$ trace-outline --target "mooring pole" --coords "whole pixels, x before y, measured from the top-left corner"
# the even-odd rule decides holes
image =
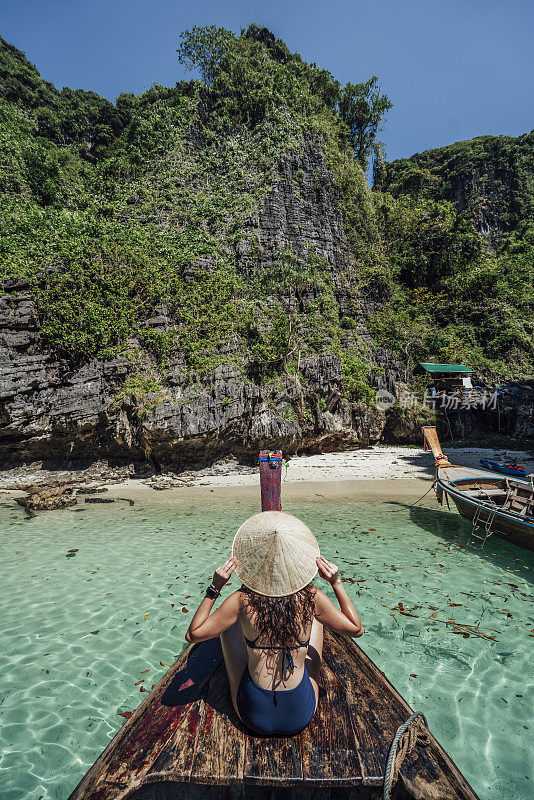
[[[282,464],[282,451],[277,450],[270,453],[267,451],[260,451],[259,457],[260,475],[261,501],[261,507],[262,511],[277,511],[281,510],[281,486]]]

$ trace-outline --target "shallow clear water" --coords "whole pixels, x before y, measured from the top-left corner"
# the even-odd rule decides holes
[[[144,697],[139,688],[150,688],[183,649],[185,629],[215,566],[227,556],[236,527],[258,508],[251,500],[209,502],[206,498],[176,500],[167,495],[138,500],[132,509],[124,503],[44,513],[28,522],[12,503],[0,503],[0,601],[2,608],[0,711],[0,798],[65,798],[125,720],[118,712],[133,710]],[[532,797],[533,668],[532,661],[534,555],[494,538],[483,553],[478,545],[467,544],[470,525],[456,514],[434,508],[431,503],[412,509],[397,504],[328,500],[316,494],[309,503],[287,503],[284,509],[303,518],[315,532],[324,554],[339,565],[365,625],[365,635],[359,642],[415,709],[425,711],[431,728],[483,800],[521,800]],[[488,637],[456,634],[450,620],[477,628]]]

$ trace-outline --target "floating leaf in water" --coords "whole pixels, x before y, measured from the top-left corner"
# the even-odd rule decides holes
[[[182,607],[182,612],[184,613],[188,613],[188,609],[184,607],[183,609]]]
[[[140,692],[145,692],[148,691],[144,688],[146,687],[140,686]]]
[[[97,635],[99,633],[99,629],[97,629],[95,630],[90,632],[91,635]]]
[[[143,615],[143,619],[146,620],[147,618],[151,613],[152,612],[147,612]]]
[[[147,670],[143,670],[141,673],[141,674],[145,674],[149,672],[151,670],[149,669],[145,669]]]
[[[167,668],[171,668],[165,663],[160,661],[160,666],[166,667]]]
[[[134,684],[134,685],[138,686],[136,685],[142,685],[140,684],[144,683],[144,679],[141,680]]]
[[[118,716],[119,715],[128,719],[132,716],[133,712],[129,711],[124,711],[126,712],[118,712]]]
[[[414,677],[413,678],[417,677],[417,674],[410,674],[410,677]]]

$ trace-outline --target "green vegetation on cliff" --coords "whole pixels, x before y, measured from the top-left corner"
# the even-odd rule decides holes
[[[368,190],[363,169],[379,147],[376,139],[382,118],[391,104],[379,90],[376,78],[342,88],[328,72],[306,63],[267,31],[252,25],[239,36],[214,27],[183,33],[178,54],[184,64],[199,69],[203,79],[152,88],[140,96],[124,94],[113,104],[91,92],[54,89],[20,52],[0,38],[0,277],[26,277],[36,298],[45,345],[71,365],[127,352],[132,372],[123,390],[133,396],[164,391],[170,363],[195,379],[223,363],[233,363],[243,374],[260,383],[287,374],[299,382],[298,363],[306,355],[334,352],[342,358],[347,398],[369,399],[373,356],[363,351],[355,320],[362,303],[369,309],[364,320],[376,344],[397,351],[409,377],[415,359],[467,360],[476,368],[497,370],[502,374],[528,374],[533,354],[531,256],[527,228],[518,223],[528,205],[524,172],[510,188],[516,216],[508,219],[515,247],[488,243],[467,212],[454,206],[454,189],[446,188],[448,161],[377,163],[375,191]],[[292,241],[282,240],[266,251],[259,222],[266,200],[280,183],[282,174],[297,199],[327,193],[344,222],[334,248],[344,253],[336,262],[297,230]],[[522,137],[506,145],[527,171]]]
[[[484,136],[417,154],[408,159],[401,159],[384,165],[375,179],[375,188],[383,188],[396,196],[403,195],[416,199],[444,200],[452,202],[456,209],[475,231],[483,235],[493,246],[510,250],[524,250],[527,246],[534,247],[534,131],[516,138],[508,136]]]
[[[445,361],[461,357],[476,367],[515,378],[533,374],[534,310],[534,132],[516,138],[484,136],[382,165],[375,172],[375,194],[385,197],[386,210],[384,238],[390,245],[390,259],[398,265],[399,286],[415,324],[413,340],[420,339],[426,355]],[[389,207],[393,201],[397,211],[388,219]]]
[[[172,355],[191,373],[204,372],[223,362],[232,362],[256,379],[271,379],[294,368],[299,355],[329,351],[354,350],[353,332],[341,332],[339,307],[334,300],[334,272],[321,255],[303,241],[298,254],[284,242],[266,258],[258,239],[258,217],[266,194],[280,180],[279,165],[283,159],[299,158],[308,145],[318,150],[339,177],[340,191],[352,199],[351,219],[365,231],[363,238],[377,238],[363,170],[354,154],[358,121],[353,112],[350,129],[335,109],[340,87],[327,72],[305,63],[266,31],[252,26],[239,37],[220,29],[197,29],[182,36],[181,58],[200,68],[206,81],[181,82],[172,88],[156,86],[141,96],[120,95],[115,106],[87,92],[57,91],[43,80],[21,53],[3,42],[0,48],[1,188],[3,194],[0,266],[3,276],[23,276],[30,281],[37,300],[45,344],[73,365],[93,357],[109,357],[130,347],[134,339],[156,359],[164,383],[166,364]],[[360,159],[369,158],[380,96],[373,81],[351,88],[347,111],[357,102],[364,135],[358,146]],[[318,172],[307,176],[296,171],[294,191],[298,197],[303,180],[316,181],[318,192],[325,177]],[[162,310],[170,322],[162,329],[149,324]],[[350,372],[351,393],[356,385]],[[369,120],[365,119],[368,96]]]

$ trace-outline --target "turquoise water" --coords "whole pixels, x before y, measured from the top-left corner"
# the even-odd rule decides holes
[[[214,568],[227,556],[236,527],[258,508],[251,500],[209,502],[206,498],[175,500],[169,493],[138,500],[132,509],[124,503],[43,513],[29,521],[10,502],[0,504],[1,607],[2,611],[0,709],[0,798],[65,799],[124,721],[119,712],[132,711],[146,695],[139,691],[157,681],[184,647],[184,632]],[[283,508],[302,517],[315,532],[324,555],[337,562],[365,625],[365,635],[359,642],[414,708],[425,712],[431,728],[483,800],[523,800],[532,797],[533,659],[534,629],[533,600],[534,555],[494,538],[483,551],[468,542],[469,524],[456,514],[434,508],[431,502],[414,510],[398,504],[326,500],[317,494],[310,502],[288,503]]]

